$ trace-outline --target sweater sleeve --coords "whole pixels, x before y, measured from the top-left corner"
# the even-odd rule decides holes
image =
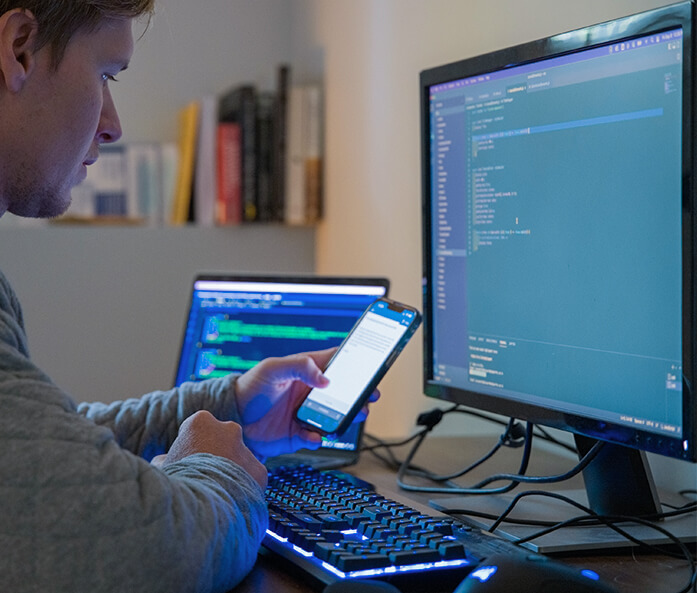
[[[185,383],[178,388],[167,391],[157,391],[138,398],[108,404],[98,403],[83,403],[78,406],[78,412],[98,424],[108,427],[114,434],[119,445],[148,460],[167,451],[176,437],[180,425],[185,419],[198,410],[207,410],[220,420],[240,422],[235,399],[235,391],[236,375],[229,376],[196,383]]]
[[[78,593],[100,591],[160,592],[225,592],[237,584],[250,570],[268,522],[262,489],[242,468],[227,460],[207,454],[193,455],[159,470],[124,447],[146,449],[152,441],[164,442],[191,406],[213,401],[228,409],[234,389],[223,381],[199,388],[192,387],[150,396],[143,402],[110,407],[89,406],[79,415],[72,400],[33,364],[28,354],[19,304],[0,273],[0,491],[0,591],[26,592],[45,591]],[[172,418],[172,408],[177,412],[166,431],[157,426],[163,418]],[[143,416],[147,427],[140,432],[133,428]],[[217,389],[225,391],[223,402]]]

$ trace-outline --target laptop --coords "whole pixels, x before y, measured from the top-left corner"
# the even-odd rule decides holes
[[[194,278],[175,379],[175,386],[187,381],[198,381],[237,372],[242,373],[267,357],[325,349],[339,344],[366,308],[376,299],[388,294],[389,282],[386,278],[368,277],[347,277],[205,273]],[[337,468],[355,463],[359,457],[363,423],[356,423],[340,437],[324,438],[318,450],[304,450],[266,460],[269,469],[283,465],[309,464],[319,469]]]

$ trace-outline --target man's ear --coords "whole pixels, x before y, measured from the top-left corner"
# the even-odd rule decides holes
[[[18,92],[35,66],[35,47],[38,27],[36,19],[30,11],[23,9],[11,9],[0,16],[0,76],[6,88],[11,92]]]

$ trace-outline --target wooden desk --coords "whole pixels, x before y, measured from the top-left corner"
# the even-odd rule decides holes
[[[594,570],[617,588],[620,593],[674,593],[682,589],[690,575],[687,562],[662,555],[632,550],[562,558],[565,562]],[[311,580],[281,559],[262,550],[255,568],[234,593],[255,593],[262,591],[277,593],[305,593],[322,591],[324,585]],[[413,462],[437,472],[453,471],[478,458],[494,444],[494,438],[480,438],[430,437],[426,441]],[[396,483],[395,474],[386,469],[372,454],[364,453],[359,464],[345,470],[374,484],[381,494],[433,515],[438,514],[428,506],[428,500],[439,495],[406,492],[399,489]],[[528,474],[546,475],[568,471],[573,465],[573,460],[542,450],[535,449]],[[497,472],[516,472],[521,450],[504,449],[483,468],[479,468],[467,480],[468,484]],[[579,477],[570,481],[570,487],[580,487],[583,480]],[[405,448],[398,452],[401,458],[407,452]]]

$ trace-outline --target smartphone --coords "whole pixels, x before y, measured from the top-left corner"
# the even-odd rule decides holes
[[[377,386],[381,379],[417,329],[421,321],[421,314],[415,309],[385,297],[375,301],[361,316],[329,362],[323,373],[331,382],[326,388],[312,388],[296,412],[296,419],[323,434],[340,434],[346,430]]]

